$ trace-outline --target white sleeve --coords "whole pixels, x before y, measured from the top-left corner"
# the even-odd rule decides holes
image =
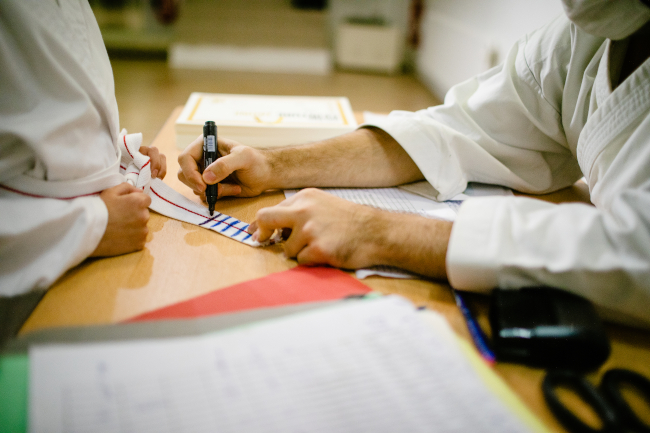
[[[552,204],[524,197],[477,198],[466,201],[461,207],[452,231],[447,257],[447,273],[451,286],[463,290],[488,291],[496,287],[513,288],[535,285],[548,285],[566,289],[588,298],[610,319],[638,326],[650,326],[650,138],[650,115],[646,115],[630,138],[616,143],[597,155],[589,178],[593,206],[582,204]],[[447,96],[444,105],[413,113],[395,112],[377,126],[391,134],[409,154],[443,200],[463,190],[467,181],[501,184],[529,193],[544,193],[570,185],[582,176],[576,155],[576,145],[579,128],[572,129],[571,106],[580,96],[566,97],[572,86],[583,79],[583,72],[602,41],[583,39],[583,52],[578,52],[566,20],[557,20],[535,35],[522,41],[512,49],[503,65],[453,88]],[[584,63],[576,66],[571,54]],[[532,49],[540,56],[528,57]]]
[[[46,289],[70,268],[80,263],[93,252],[104,234],[108,219],[108,212],[104,203],[99,197],[84,197],[68,200],[45,198],[35,198],[0,189],[0,281],[0,296],[12,296],[24,293],[34,289]]]
[[[571,185],[583,176],[568,142],[562,124],[562,104],[567,65],[571,57],[570,24],[566,19],[558,19],[545,28],[522,40],[511,49],[504,64],[453,87],[446,96],[444,104],[415,112],[394,111],[385,120],[361,126],[375,126],[386,131],[403,147],[418,166],[426,179],[437,191],[439,200],[446,200],[463,191],[469,181],[503,185],[528,193],[546,193]],[[549,55],[554,59],[545,62],[544,82],[540,84],[536,65],[531,65],[530,57]],[[544,53],[530,53],[530,37],[542,40],[541,49]]]
[[[567,289],[592,300],[608,318],[638,326],[650,327],[650,110],[639,116],[641,121],[630,134],[609,144],[595,159],[592,169],[591,199],[597,207],[584,204],[553,204],[521,197],[472,199],[462,205],[453,228],[447,256],[447,271],[450,282],[456,288],[486,292],[495,286],[507,288],[543,284]]]
[[[491,291],[494,287],[511,288],[539,285],[547,285],[566,289],[590,299],[610,319],[634,325],[650,326],[650,204],[650,194],[647,190],[628,190],[620,194],[616,211],[609,213],[585,204],[552,204],[533,199],[508,197],[472,199],[463,204],[454,225],[447,255],[447,272],[450,283],[454,288],[481,292]]]

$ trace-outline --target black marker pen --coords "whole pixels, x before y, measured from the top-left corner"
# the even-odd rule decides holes
[[[203,128],[203,132],[204,140],[203,147],[204,169],[218,159],[219,155],[217,148],[217,128],[215,122],[211,121],[206,121]],[[205,192],[210,214],[211,216],[213,215],[218,193],[218,186],[216,183],[212,185],[208,185]]]

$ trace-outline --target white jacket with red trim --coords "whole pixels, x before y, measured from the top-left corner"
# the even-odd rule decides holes
[[[68,269],[84,260],[97,246],[104,233],[108,217],[107,208],[95,193],[125,181],[124,175],[120,174],[119,123],[112,71],[100,32],[88,2],[83,0],[2,0],[0,7],[0,295],[15,295],[32,289],[47,288]]]

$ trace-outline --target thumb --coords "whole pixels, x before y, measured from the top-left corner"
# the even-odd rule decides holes
[[[124,182],[112,188],[111,188],[116,195],[125,195],[129,194],[133,192],[139,191],[136,187],[127,182]]]
[[[203,173],[203,179],[206,184],[213,184],[221,181],[231,174],[234,170],[229,167],[228,155],[219,158],[205,169]]]
[[[256,241],[264,242],[272,236],[276,229],[293,228],[295,224],[295,213],[290,209],[284,208],[277,205],[275,206],[261,209],[257,212],[255,224],[256,228],[253,237]]]
[[[231,153],[230,153],[219,158],[205,169],[203,174],[203,178],[207,183],[212,184],[216,182],[220,182],[233,173],[233,172],[250,167],[252,160],[252,154],[249,149],[239,148]]]

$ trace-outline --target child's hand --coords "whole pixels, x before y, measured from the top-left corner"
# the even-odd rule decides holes
[[[139,150],[142,154],[150,157],[151,161],[151,175],[152,179],[156,178],[163,179],[166,174],[166,158],[164,154],[160,153],[156,147],[141,146]]]
[[[147,224],[149,217],[148,207],[152,201],[149,196],[128,183],[123,183],[103,191],[100,195],[108,210],[108,222],[105,233],[96,249],[91,255],[97,257],[118,255],[140,250],[144,247],[148,231]],[[163,169],[165,168],[163,158]],[[161,175],[164,176],[164,169]]]

